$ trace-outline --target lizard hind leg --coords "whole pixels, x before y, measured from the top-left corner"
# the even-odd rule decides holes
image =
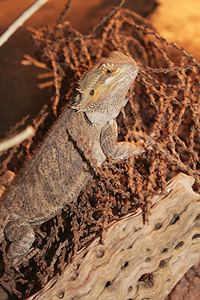
[[[136,156],[146,152],[146,151],[144,147],[141,143],[127,142],[117,142],[117,124],[115,120],[111,120],[103,127],[100,136],[100,142],[102,150],[106,156],[115,159],[119,160],[128,158],[132,156]]]
[[[23,256],[27,254],[30,248],[33,243],[35,238],[35,234],[33,229],[30,224],[28,224],[25,220],[21,219],[13,219],[6,224],[4,231],[6,237],[11,243],[8,250],[7,255],[8,258],[12,265],[15,265],[18,258]]]

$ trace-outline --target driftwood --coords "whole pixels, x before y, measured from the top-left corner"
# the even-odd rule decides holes
[[[94,240],[78,254],[66,268],[64,272],[61,276],[54,277],[40,292],[29,298],[29,300],[56,299],[91,299],[117,299],[121,300],[126,299],[164,299],[190,267],[199,259],[200,243],[200,195],[196,193],[192,190],[194,179],[190,176],[180,173],[169,182],[164,190],[152,198],[150,213],[148,223],[144,224],[141,209],[139,209],[133,214],[129,214],[122,219],[109,225],[105,233],[104,244],[101,244],[99,238]]]

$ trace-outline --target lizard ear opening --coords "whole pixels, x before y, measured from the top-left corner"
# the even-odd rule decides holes
[[[84,94],[79,92],[76,96],[74,100],[74,102],[71,106],[71,108],[76,110],[79,111],[84,111],[93,101],[94,103],[95,91],[94,89],[91,89],[89,92]]]
[[[89,94],[92,96],[94,95],[94,89],[90,90]]]

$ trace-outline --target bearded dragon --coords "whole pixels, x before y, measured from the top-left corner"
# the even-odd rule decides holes
[[[67,204],[69,204],[76,200],[80,192],[87,184],[94,174],[94,166],[92,166],[86,147],[90,153],[92,158],[96,163],[100,167],[107,157],[120,160],[133,156],[142,154],[146,151],[143,145],[131,142],[117,142],[117,124],[114,119],[118,116],[120,109],[126,105],[127,101],[126,95],[130,87],[134,81],[138,73],[138,68],[134,59],[118,51],[114,51],[108,57],[101,60],[80,80],[78,92],[73,104],[65,108],[55,125],[49,133],[44,141],[37,151],[25,165],[16,177],[11,185],[5,192],[0,200],[0,243],[6,238],[11,243],[7,253],[7,257],[14,266],[18,258],[27,254],[31,247],[35,239],[35,235],[32,225],[37,224],[41,224],[50,219]]]

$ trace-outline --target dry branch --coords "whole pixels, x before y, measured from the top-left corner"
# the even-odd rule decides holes
[[[100,300],[117,299],[121,300],[126,299],[153,299],[161,300],[167,295],[190,267],[199,259],[200,241],[200,195],[194,192],[191,187],[195,180],[190,176],[181,173],[168,183],[168,184],[163,192],[157,195],[152,199],[151,212],[148,224],[143,225],[142,211],[138,209],[135,214],[129,214],[125,217],[109,226],[105,234],[104,244],[100,244],[100,238],[95,239],[90,245],[80,252],[66,268],[62,275],[53,279],[36,295],[29,298],[29,300],[61,299],[70,300],[68,299],[91,300],[96,299]]]
[[[6,151],[7,150],[12,147],[21,143],[25,140],[29,138],[35,134],[35,131],[33,127],[32,126],[28,126],[28,127],[18,134],[9,139],[4,141],[0,143],[0,152]]]
[[[0,37],[0,47],[13,35],[16,30],[20,27],[38,10],[47,2],[49,1],[47,0],[38,0],[32,5],[11,24],[8,28]]]

